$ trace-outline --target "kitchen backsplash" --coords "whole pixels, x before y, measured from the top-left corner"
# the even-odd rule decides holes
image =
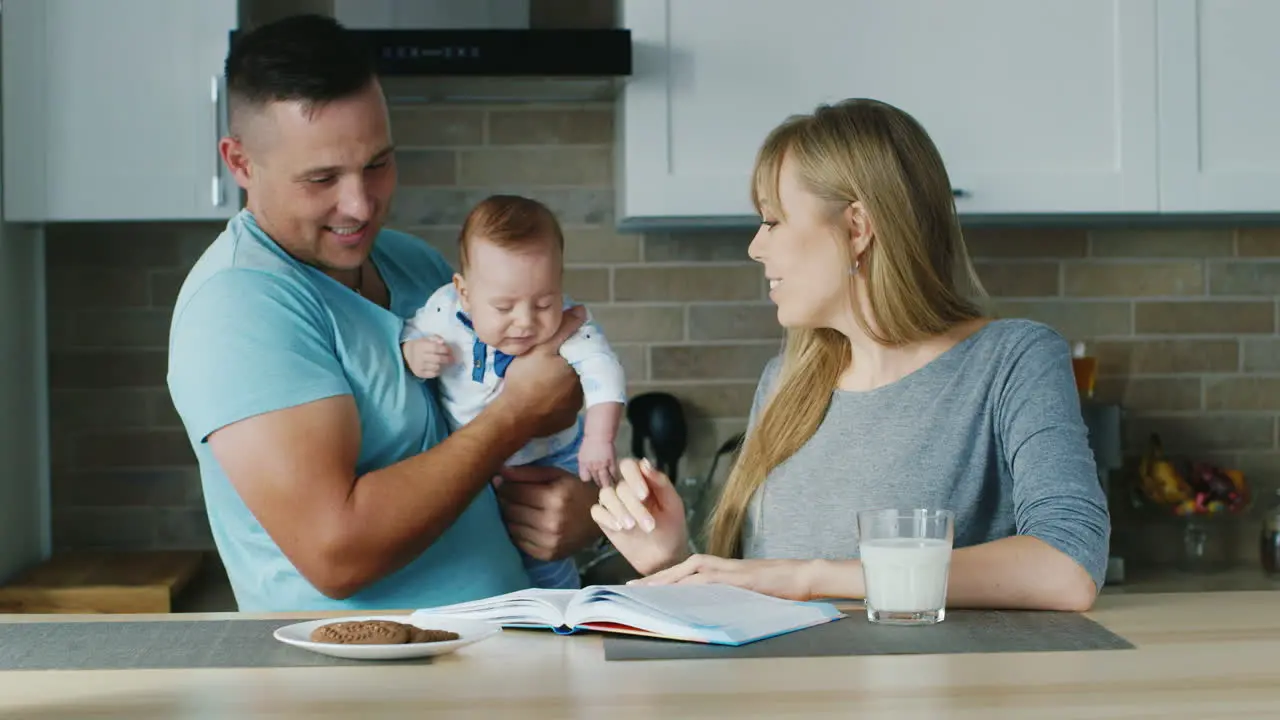
[[[781,336],[759,267],[745,258],[751,232],[621,234],[612,229],[612,108],[611,104],[394,107],[393,124],[400,150],[400,185],[391,225],[419,234],[453,259],[456,226],[473,202],[494,191],[524,192],[550,203],[567,228],[568,291],[591,306],[625,362],[632,392],[670,390],[686,404],[693,436],[682,475],[703,475],[716,446],[743,428],[759,372],[779,348]],[[1160,432],[1171,452],[1189,451],[1239,467],[1267,493],[1280,484],[1280,338],[1277,328],[1280,293],[1280,229],[1143,228],[1115,230],[1005,228],[966,231],[980,274],[1003,314],[1047,321],[1073,340],[1084,340],[1101,356],[1097,398],[1126,404],[1128,446],[1136,449],[1152,429]],[[169,548],[212,546],[191,450],[165,390],[166,340],[173,299],[188,267],[222,227],[214,223],[93,223],[48,227],[48,288],[55,545]]]

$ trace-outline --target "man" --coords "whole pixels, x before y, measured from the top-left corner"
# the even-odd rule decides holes
[[[548,346],[510,363],[502,398],[468,425],[450,434],[432,388],[405,369],[398,344],[402,321],[452,276],[447,263],[423,241],[382,227],[397,179],[386,102],[368,56],[333,19],[301,15],[267,25],[240,37],[225,61],[231,133],[219,143],[220,155],[246,193],[247,202],[191,270],[179,294],[171,326],[168,385],[198,458],[210,522],[241,611],[427,607],[517,590],[530,586],[515,545],[539,559],[565,558],[599,536],[588,511],[596,496],[589,485],[554,468],[502,468],[503,460],[531,439],[572,425],[583,398],[574,371],[557,355],[558,344],[582,322],[572,315]],[[507,479],[496,493],[491,482],[499,472]]]

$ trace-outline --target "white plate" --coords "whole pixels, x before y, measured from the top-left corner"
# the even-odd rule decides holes
[[[278,641],[318,653],[348,659],[387,660],[417,658],[446,654],[468,645],[482,641],[502,631],[501,626],[484,621],[444,617],[434,617],[428,620],[420,619],[415,620],[406,615],[381,616],[338,617],[302,622],[278,628],[273,634]],[[459,634],[459,640],[419,643],[364,645],[350,644],[317,643],[310,640],[311,633],[318,627],[338,622],[361,621],[366,620],[387,620],[414,625],[420,628],[446,630]]]

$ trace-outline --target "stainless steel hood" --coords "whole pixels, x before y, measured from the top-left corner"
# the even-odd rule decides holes
[[[608,100],[615,96],[622,81],[632,73],[631,31],[616,28],[566,29],[533,26],[529,0],[332,0],[335,19],[360,36],[374,54],[388,97],[397,102],[503,102]]]

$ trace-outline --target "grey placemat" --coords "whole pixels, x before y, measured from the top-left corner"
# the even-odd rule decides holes
[[[934,654],[1132,649],[1131,643],[1084,616],[1074,613],[1023,611],[949,611],[944,622],[929,626],[889,626],[870,623],[861,611],[851,610],[846,618],[796,632],[735,647],[612,635],[604,639],[606,660],[716,659],[909,654]]]
[[[340,659],[280,643],[272,635],[275,629],[293,623],[279,620],[230,620],[226,621],[78,622],[0,623],[0,670],[51,670],[291,667],[361,665],[378,664],[378,661]],[[429,658],[380,662],[399,664],[428,664]]]

